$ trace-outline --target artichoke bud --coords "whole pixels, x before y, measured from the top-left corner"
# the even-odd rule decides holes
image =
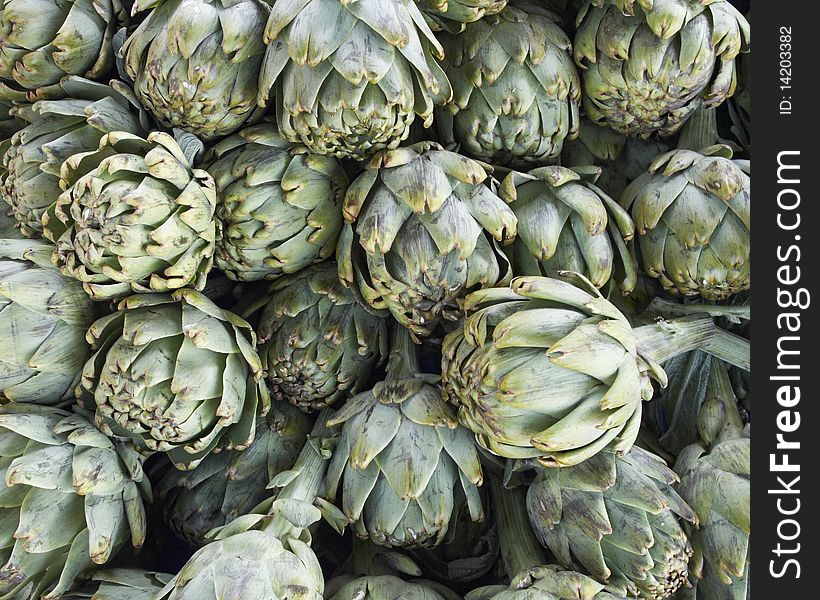
[[[104,432],[130,439],[137,449],[145,453],[166,452],[176,467],[182,470],[193,469],[208,453],[221,449],[246,449],[254,439],[256,414],[268,412],[269,399],[260,360],[255,348],[256,337],[248,322],[218,307],[198,292],[188,289],[169,294],[147,294],[132,296],[120,302],[117,312],[97,320],[89,329],[88,336],[94,353],[85,365],[78,393],[83,406],[96,412],[95,421]]]
[[[215,144],[207,169],[215,181],[218,200],[217,214],[222,224],[223,234],[216,248],[216,266],[234,280],[274,279],[285,274],[291,274],[333,256],[343,221],[341,205],[348,182],[342,166],[336,158],[308,153],[304,147],[284,140],[271,123],[247,128]]]
[[[0,592],[4,597],[17,598],[17,594],[49,600],[63,597],[76,579],[109,562],[127,542],[140,548],[146,536],[146,516],[142,501],[151,501],[151,487],[139,463],[118,441],[109,439],[81,416],[54,408],[23,403],[14,403],[0,409],[0,443],[5,450],[2,460],[5,477],[0,483],[5,500],[3,510],[4,536],[13,542],[0,553]]]
[[[658,156],[647,171],[626,188],[620,200],[621,206],[630,211],[638,233],[636,245],[641,266],[648,275],[659,280],[668,292],[685,296],[700,296],[709,301],[722,300],[750,288],[750,162],[741,160],[731,160],[731,153],[726,146],[712,146],[701,151],[677,150]]]
[[[512,577],[509,586],[497,585],[482,587],[467,594],[464,600],[624,600],[623,594],[614,592],[588,576],[572,571],[564,570],[555,565],[541,565],[526,569]]]
[[[509,261],[499,247],[515,238],[517,219],[508,205],[484,184],[488,176],[484,167],[478,162],[445,150],[435,142],[426,142],[376,155],[348,189],[343,208],[348,224],[344,227],[337,250],[340,279],[364,301],[377,310],[387,309],[399,323],[410,329],[416,338],[428,337],[442,319],[457,320],[461,315],[461,299],[470,291],[508,282],[511,275]]]
[[[43,216],[44,235],[57,245],[53,259],[63,273],[81,281],[87,293],[97,300],[121,298],[131,293],[167,292],[186,287],[202,290],[212,266],[215,245],[221,234],[221,227],[215,215],[217,201],[213,179],[206,171],[192,167],[178,143],[169,134],[154,131],[145,138],[129,133],[117,131],[102,136],[98,150],[73,155],[61,166],[61,185],[65,190]]]
[[[458,600],[460,596],[438,584],[422,580],[416,580],[406,581],[394,575],[374,575],[359,577],[341,576],[333,579],[329,582],[324,596],[330,600],[393,600],[399,598],[422,598],[426,600]]]
[[[516,166],[544,164],[559,157],[565,140],[576,138],[579,129],[581,93],[580,80],[571,55],[571,41],[563,31],[557,16],[536,3],[524,1],[514,3],[491,15],[466,25],[465,30],[457,35],[441,33],[442,43],[445,49],[445,69],[453,84],[454,97],[452,102],[435,112],[441,138],[446,144],[455,143],[468,155],[497,164]]]

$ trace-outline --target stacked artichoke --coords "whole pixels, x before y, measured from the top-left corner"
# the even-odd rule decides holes
[[[750,290],[749,23],[727,0],[0,0],[0,600],[626,600],[695,596],[701,600],[745,600],[750,590],[749,345]]]

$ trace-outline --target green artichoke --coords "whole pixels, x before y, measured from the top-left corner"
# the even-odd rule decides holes
[[[223,236],[216,248],[216,266],[231,278],[237,280],[273,279],[287,273],[293,273],[333,255],[343,222],[341,204],[348,182],[343,168],[335,158],[307,153],[305,147],[283,140],[272,124],[263,124],[245,129],[216,144],[213,149],[215,159],[206,166],[215,181],[219,202],[217,213],[223,228]]]
[[[271,498],[258,505],[252,513],[238,518],[216,532],[216,539],[196,552],[154,600],[222,600],[228,598],[247,600],[323,600],[324,579],[318,559],[310,546],[312,538],[309,527],[321,519],[323,503],[317,496],[326,471],[333,441],[325,424],[328,411],[322,411],[292,470],[279,473],[269,485],[278,489]]]
[[[268,392],[262,381],[263,373],[255,347],[256,337],[249,324],[235,315],[218,307],[198,292],[184,288],[171,294],[149,294],[132,296],[120,302],[116,312],[96,321],[86,334],[94,352],[85,365],[78,394],[83,405],[96,411],[96,424],[107,434],[133,438],[138,449],[147,452],[165,452],[180,470],[192,469],[214,448],[246,449],[254,439],[256,411],[266,412],[269,407]]]
[[[251,307],[249,319],[256,325],[259,349],[269,388],[274,399],[288,401],[305,411],[318,410],[359,392],[368,382],[376,366],[383,362],[387,354],[386,319],[372,314],[354,298],[353,294],[340,283],[335,262],[329,261],[275,281],[258,307]]]
[[[434,104],[443,104],[452,98],[452,90],[444,72],[437,62],[443,51],[413,0],[277,0],[264,33],[267,50],[259,82],[260,104],[266,104],[272,93],[275,100],[277,124],[286,139],[305,144],[311,152],[363,160],[380,149],[397,147],[409,134],[417,114],[428,128],[432,123]]]
[[[122,49],[126,73],[134,82],[135,90],[141,101],[164,126],[180,128],[208,140],[233,133],[246,123],[261,117],[262,111],[256,104],[257,83],[265,51],[263,39],[265,23],[272,9],[262,0],[137,0],[134,5],[134,13],[150,8],[151,12],[127,39]]]
[[[516,274],[553,276],[562,271],[571,271],[583,274],[597,287],[601,288],[614,276],[621,291],[628,292],[634,288],[637,278],[637,271],[626,244],[634,236],[634,225],[628,213],[595,184],[602,170],[597,167],[576,167],[572,169],[558,166],[550,166],[535,169],[526,174],[513,171],[502,182],[499,195],[509,203],[518,220],[518,234],[509,251]]]
[[[340,577],[330,581],[325,592],[325,597],[329,600],[460,600],[459,596],[434,584],[422,581],[406,581],[396,576],[390,575],[375,575],[358,577]]]
[[[33,90],[57,84],[64,75],[78,75],[100,80],[108,74],[114,63],[112,40],[116,30],[124,24],[127,16],[120,0],[3,0],[0,9],[0,80],[14,88]]]
[[[214,249],[221,230],[215,215],[217,201],[213,179],[206,171],[193,168],[175,139],[163,132],[151,132],[146,139],[126,132],[113,132],[102,137],[98,150],[73,155],[61,166],[61,184],[65,190],[43,216],[44,235],[57,245],[53,259],[63,272],[81,281],[88,294],[98,300],[123,297],[133,292],[165,292],[184,287],[203,288],[212,265]]]
[[[442,141],[458,143],[462,151],[473,157],[495,163],[516,166],[550,161],[559,157],[565,139],[574,137],[578,134],[581,90],[579,77],[570,53],[571,41],[559,26],[558,17],[537,3],[521,1],[512,3],[499,13],[469,24],[463,33],[441,35],[446,58],[443,64],[454,89],[453,102],[436,111],[436,120]]]
[[[493,585],[481,587],[467,594],[464,600],[625,600],[622,595],[610,592],[601,584],[583,574],[571,571],[565,571],[555,565],[544,565],[530,568],[514,576],[509,585]]]
[[[266,417],[257,419],[254,441],[243,451],[225,451],[206,456],[195,470],[182,473],[172,468],[157,484],[156,495],[163,500],[164,519],[174,532],[194,547],[204,546],[208,542],[207,534],[216,527],[220,527],[247,513],[271,494],[267,485],[277,474],[292,467],[307,438],[311,424],[308,418],[289,404],[279,402],[273,403]]]
[[[474,22],[486,16],[498,13],[505,8],[509,0],[415,0],[427,20],[435,31],[446,30],[455,33],[463,30],[465,24]]]
[[[442,364],[443,392],[451,403],[458,407],[460,422],[475,433],[479,445],[505,458],[536,458],[545,466],[571,466],[589,458],[611,443],[622,453],[631,447],[639,431],[642,401],[653,397],[652,379],[665,386],[667,377],[657,362],[710,340],[714,333],[714,324],[710,317],[678,320],[632,329],[627,318],[586,279],[574,275],[573,282],[541,277],[517,277],[509,287],[477,291],[467,297],[464,305],[470,316],[444,339]]]
[[[444,541],[453,512],[458,504],[466,501],[472,520],[478,521],[485,518],[478,488],[483,482],[481,463],[468,431],[459,427],[455,416],[441,398],[434,381],[439,378],[418,373],[416,350],[406,329],[397,328],[386,379],[352,398],[328,420],[328,427],[342,425],[339,441],[328,468],[326,490],[329,499],[337,500],[358,536],[387,547],[436,547]]]
[[[540,469],[527,494],[528,513],[535,533],[565,567],[581,564],[592,576],[623,595],[658,600],[672,595],[688,578],[687,564],[693,550],[677,519],[681,518],[693,523],[697,522],[697,515],[671,487],[679,479],[659,457],[634,446],[627,454],[620,456],[611,451],[603,451],[579,465],[562,469]]]
[[[91,578],[92,582],[80,589],[61,596],[59,600],[154,600],[156,595],[172,577],[172,575],[125,568],[113,568],[95,572]]]
[[[60,89],[65,97],[57,100],[41,100],[31,104],[18,105],[10,111],[25,124],[24,128],[11,137],[2,157],[3,168],[0,172],[0,190],[9,204],[23,234],[29,237],[40,237],[42,233],[42,215],[61,193],[60,180],[60,165],[72,155],[96,150],[103,136],[113,131],[123,131],[143,135],[151,128],[151,121],[128,86],[114,79],[106,85],[77,77],[67,77],[60,82]]]
[[[0,338],[3,342],[0,346],[0,401],[12,401],[42,404],[57,404],[72,400],[75,386],[79,382],[83,364],[89,353],[89,347],[85,340],[85,332],[94,320],[93,304],[78,282],[63,276],[51,263],[52,245],[37,241],[0,239]]]
[[[143,500],[150,500],[150,485],[143,473],[139,457],[126,446],[108,438],[81,417],[48,407],[17,403],[0,408],[0,460],[4,476],[0,482],[4,499],[2,509],[2,550],[0,554],[0,594],[5,598],[15,598],[15,594],[23,592],[26,598],[54,599],[62,597],[76,579],[112,559],[129,538],[134,547],[140,547],[145,539],[146,523]]]
[[[656,132],[662,135],[673,135],[699,106],[717,106],[734,93],[736,82],[735,58],[742,51],[749,51],[750,27],[742,15],[726,0],[586,0],[578,15],[574,47],[575,61],[582,70],[585,112],[593,121],[606,124],[627,135],[646,137]]]
[[[647,274],[658,279],[667,291],[686,296],[700,295],[708,301],[721,300],[750,288],[750,161],[731,160],[732,152],[725,146],[710,146],[699,153],[688,150],[676,150],[657,157],[650,165],[648,171],[628,186],[620,200],[621,205],[630,211],[638,232],[637,243],[640,263]]]
[[[422,142],[411,146],[378,154],[349,188],[344,203],[345,218],[349,223],[342,231],[337,252],[340,278],[375,309],[388,309],[395,319],[419,337],[429,336],[441,319],[456,320],[461,316],[460,299],[470,291],[507,282],[511,276],[509,262],[497,242],[509,243],[515,236],[517,220],[510,208],[483,183],[489,176],[480,163],[445,150],[433,142]]]

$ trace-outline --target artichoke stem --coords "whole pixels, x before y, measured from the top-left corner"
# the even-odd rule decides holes
[[[713,360],[710,367],[709,382],[710,397],[721,403],[723,422],[719,424],[721,428],[716,432],[706,431],[707,424],[703,422],[699,423],[699,430],[701,437],[707,444],[709,450],[717,444],[727,440],[744,437],[743,426],[743,421],[739,412],[737,401],[725,364],[717,360]],[[701,422],[705,415],[701,414]]]
[[[750,371],[750,343],[747,339],[722,329],[717,329],[715,335],[711,341],[703,348],[705,352],[727,363],[742,369],[746,371]]]
[[[326,407],[318,415],[312,430],[301,451],[293,469],[300,474],[280,490],[277,499],[285,498],[299,500],[313,504],[318,495],[326,473],[330,452],[324,454],[320,451],[325,447],[324,442],[332,436],[332,431],[326,424],[332,410]]]
[[[526,506],[526,488],[521,486],[510,489],[504,489],[499,477],[494,474],[488,474],[492,502],[495,509],[498,526],[500,548],[505,569],[510,579],[530,568],[546,564],[545,557],[530,524]]]
[[[216,302],[220,300],[225,296],[230,295],[236,284],[230,280],[225,276],[220,274],[212,273],[208,278],[207,283],[201,293]]]
[[[687,121],[681,133],[678,144],[678,148],[699,151],[710,146],[721,143],[717,130],[716,109],[700,106],[697,110]]]
[[[712,318],[707,316],[690,315],[682,318],[660,321],[654,324],[638,327],[634,331],[639,353],[657,363],[661,363],[682,353],[697,349],[703,349],[710,343],[716,334],[717,328]]]
[[[377,554],[376,545],[367,539],[363,539],[358,536],[354,535],[352,540],[353,550],[353,562],[356,575],[372,576],[389,575],[395,574],[392,570],[380,563],[377,559]]]
[[[415,376],[421,372],[418,356],[418,347],[413,341],[409,330],[403,326],[395,323],[391,331],[391,347],[387,370],[386,379],[396,380]]]

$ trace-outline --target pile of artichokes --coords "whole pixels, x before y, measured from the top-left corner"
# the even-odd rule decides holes
[[[750,302],[750,107],[748,1],[727,0],[0,0],[0,600],[663,600],[746,600],[749,596],[750,403],[748,391]]]

